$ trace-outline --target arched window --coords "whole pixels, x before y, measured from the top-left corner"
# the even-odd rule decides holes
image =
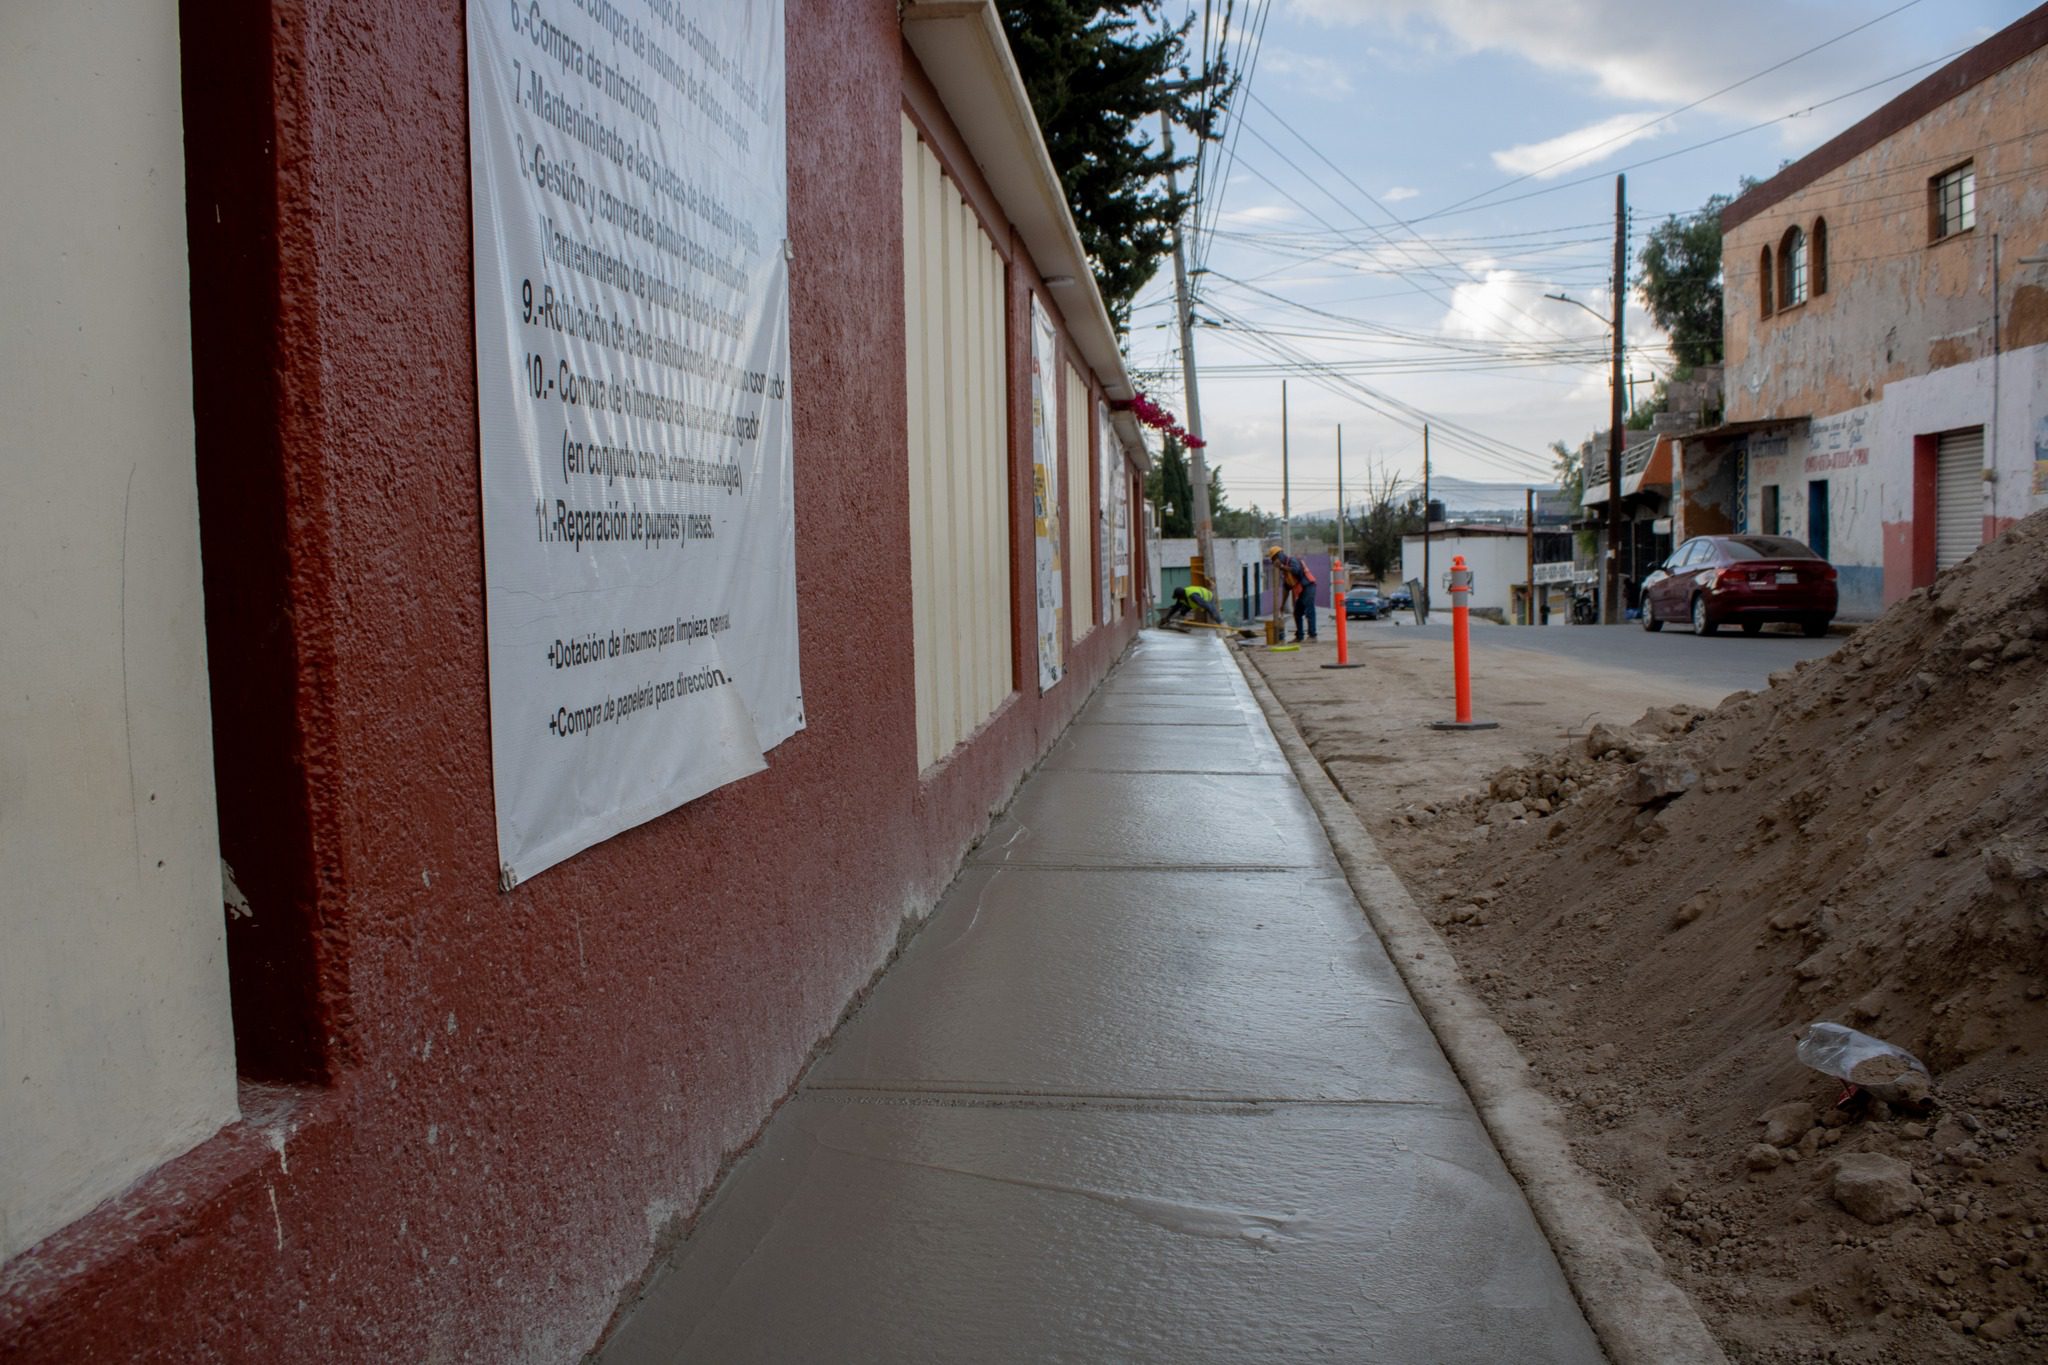
[[[1761,314],[1762,318],[1769,318],[1773,313],[1775,304],[1773,260],[1773,254],[1769,245],[1761,249],[1759,272]]]
[[[1811,272],[1811,294],[1816,297],[1827,293],[1827,225],[1824,217],[1815,220],[1810,239]]]
[[[1790,308],[1806,301],[1808,286],[1808,246],[1805,234],[1798,226],[1788,229],[1780,242],[1778,267],[1779,283],[1779,308]]]

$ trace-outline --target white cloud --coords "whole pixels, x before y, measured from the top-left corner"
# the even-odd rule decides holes
[[[1590,80],[1600,96],[1670,108],[1691,102],[1755,73],[1775,59],[1821,43],[1873,18],[1872,7],[1852,0],[1818,0],[1793,7],[1780,0],[1725,0],[1713,5],[1660,0],[1432,0],[1291,0],[1295,13],[1330,25],[1367,26],[1389,32],[1411,50],[1509,53],[1544,69]],[[1880,24],[1713,101],[1708,110],[1735,119],[1771,118],[1935,54],[1923,49],[1927,37],[1903,17]],[[1871,93],[1872,104],[1894,91]]]
[[[1348,98],[1354,93],[1348,67],[1325,57],[1295,52],[1276,47],[1264,47],[1259,60],[1259,75],[1283,77],[1295,91],[1315,99],[1332,100]]]
[[[1384,202],[1395,203],[1406,201],[1419,197],[1421,191],[1415,188],[1402,186],[1397,186],[1389,189],[1381,196]]]
[[[1223,210],[1218,217],[1218,224],[1229,227],[1264,227],[1295,222],[1301,217],[1300,211],[1292,206],[1273,204],[1263,204]]]
[[[1510,173],[1549,179],[1604,159],[1641,140],[1655,137],[1668,125],[1658,123],[1656,111],[1623,113],[1548,139],[1495,151],[1491,155],[1495,167]]]
[[[1545,338],[1540,326],[1528,318],[1529,301],[1538,295],[1537,282],[1526,278],[1511,269],[1485,270],[1481,281],[1456,284],[1452,292],[1452,306],[1438,325],[1441,332],[1452,337],[1479,340],[1497,341],[1505,337]]]

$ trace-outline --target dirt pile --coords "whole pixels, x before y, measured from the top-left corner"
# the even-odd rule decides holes
[[[1627,730],[1599,727],[1568,751],[1496,774],[1483,794],[1404,816],[1435,836],[1439,924],[1547,1084],[1584,1119],[1581,1157],[1629,1199],[1736,1359],[1896,1361],[2048,1359],[2048,688],[2048,513],[2036,513],[1825,659],[1773,677],[1767,694],[1736,696],[1712,712],[1666,709]],[[1795,1036],[1817,1019],[1849,1024],[1910,1050],[1934,1071],[1933,1101],[1896,1107],[1862,1094],[1837,1107],[1843,1087],[1794,1060]]]

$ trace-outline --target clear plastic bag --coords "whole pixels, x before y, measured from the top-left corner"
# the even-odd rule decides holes
[[[1931,1074],[1923,1063],[1902,1048],[1843,1025],[1821,1021],[1809,1025],[1797,1044],[1796,1055],[1804,1065],[1868,1091],[1877,1098],[1896,1103],[1917,1104],[1927,1100],[1932,1088]]]

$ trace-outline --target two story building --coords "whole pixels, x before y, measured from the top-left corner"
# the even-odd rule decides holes
[[[2048,53],[2048,6],[1998,33],[1730,204],[1722,214],[1726,307],[1726,422],[1679,442],[1680,537],[1720,529],[1786,534],[1803,539],[1840,570],[1843,617],[1868,619],[2048,500]]]

